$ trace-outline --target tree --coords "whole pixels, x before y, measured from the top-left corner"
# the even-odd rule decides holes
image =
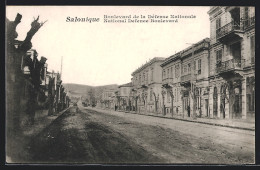
[[[157,113],[158,109],[158,105],[159,97],[159,93],[157,97],[154,91],[153,93],[155,101],[155,112]]]
[[[6,17],[6,33],[7,45],[6,43],[7,49],[7,63],[6,61],[7,69],[7,84],[8,88],[7,99],[9,104],[8,109],[8,115],[13,114],[14,118],[15,116],[13,123],[16,130],[20,129],[19,125],[20,123],[19,113],[20,115],[20,98],[22,89],[21,88],[21,83],[23,82],[23,78],[21,68],[21,61],[23,57],[26,53],[32,46],[31,41],[32,38],[35,34],[43,25],[46,21],[40,23],[38,22],[39,18],[39,15],[37,19],[36,20],[35,18],[31,24],[31,28],[30,29],[27,33],[25,40],[20,42],[17,48],[15,45],[16,41],[15,39],[19,36],[16,30],[17,25],[21,22],[22,16],[22,15],[18,13],[14,21],[9,21]],[[31,104],[29,101],[29,107],[31,107],[31,113],[35,112],[35,104],[36,103],[31,100],[36,100],[36,96],[34,93],[34,86],[30,86],[32,87],[29,89],[31,97],[29,97],[32,102]],[[33,124],[33,119],[32,122]]]

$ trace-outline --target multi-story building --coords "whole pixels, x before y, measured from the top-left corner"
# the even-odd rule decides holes
[[[205,38],[182,51],[181,56],[181,77],[180,84],[182,87],[182,109],[184,116],[188,116],[188,117],[192,116],[196,117],[197,116],[201,117],[201,116],[205,117],[209,115],[208,112],[208,78],[209,66],[208,68],[209,62],[209,38]]]
[[[209,45],[209,39],[205,38],[199,42],[169,57],[161,64],[162,70],[162,90],[163,98],[164,114],[190,116],[194,113],[201,116],[208,116],[208,97],[207,93],[208,81],[208,77]],[[195,109],[195,112],[192,111]]]
[[[101,101],[101,107],[103,108],[112,109],[114,108],[114,104],[113,100],[114,102],[113,98],[115,94],[115,90],[113,89],[105,89],[102,93],[101,99],[100,103]]]
[[[133,85],[131,94],[132,98],[131,103],[134,103],[133,111],[134,110],[140,113],[152,112],[155,113],[160,113],[162,112],[161,107],[162,103],[160,102],[162,97],[161,96],[161,87],[162,77],[160,64],[162,64],[165,58],[157,57],[155,57],[140,67],[132,73],[132,85]]]
[[[133,110],[132,109],[132,103],[130,99],[131,98],[130,94],[131,95],[132,82],[124,84],[123,84],[119,86],[118,87],[118,92],[116,96],[117,97],[119,101],[118,104],[119,104],[118,106],[120,110],[129,111]]]
[[[161,64],[162,70],[162,97],[163,114],[170,114],[168,113],[179,115],[177,114],[182,114],[182,108],[181,93],[180,95],[181,89],[180,83],[181,73],[181,53],[179,52],[165,59],[165,61]]]
[[[255,8],[243,6],[244,7],[228,6],[213,6],[208,12],[210,19],[210,66],[209,85],[210,89],[209,94],[210,117],[227,118],[240,118],[244,119],[252,117],[254,118],[255,114]]]

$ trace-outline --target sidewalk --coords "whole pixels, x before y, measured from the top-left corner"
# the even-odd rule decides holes
[[[184,121],[199,123],[217,126],[219,126],[233,128],[246,130],[255,131],[255,122],[254,120],[236,119],[226,119],[208,118],[199,118],[185,117],[183,119],[182,115],[173,115],[173,118],[170,113],[164,116],[162,114],[148,113],[143,114],[134,112],[132,111],[121,111],[107,110],[108,111],[116,113],[121,112],[133,114],[143,115],[156,117],[163,118],[179,120]],[[92,109],[101,111],[103,111],[107,109],[95,108],[90,108]]]
[[[50,116],[48,116],[48,110],[37,110],[35,116],[35,121],[34,125],[28,126],[23,128],[23,135],[27,136],[31,136],[38,133],[53,122],[54,120],[68,110],[71,107],[69,107],[65,109],[64,110],[54,114]]]

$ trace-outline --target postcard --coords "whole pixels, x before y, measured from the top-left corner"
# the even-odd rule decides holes
[[[95,164],[122,165],[146,165],[213,164],[228,165],[255,164],[255,7],[251,6],[23,6],[7,5],[6,10],[6,60],[6,164],[82,164],[91,165]]]

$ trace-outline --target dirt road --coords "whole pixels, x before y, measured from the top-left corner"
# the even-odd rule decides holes
[[[28,156],[26,162],[43,163],[90,163],[94,164],[105,163],[132,163],[136,164],[163,163],[167,163],[174,164],[178,163],[221,164],[235,164],[254,163],[254,133],[249,131],[219,127],[189,122],[150,117],[139,115],[123,113],[107,112],[102,112],[89,109],[79,106],[80,111],[77,114],[72,108],[57,119],[49,126],[31,140],[27,147]]]

